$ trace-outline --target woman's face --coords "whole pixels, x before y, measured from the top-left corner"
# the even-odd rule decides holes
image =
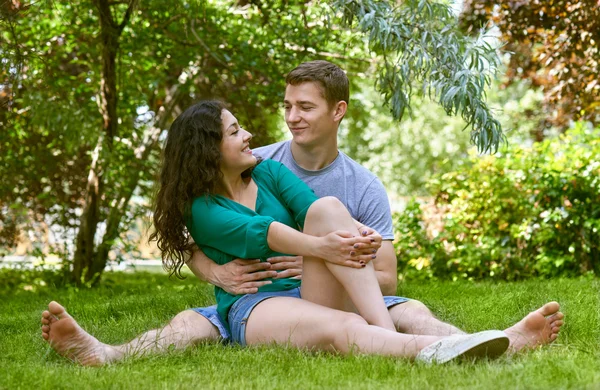
[[[253,135],[241,128],[233,114],[227,110],[223,110],[221,114],[223,137],[220,145],[220,149],[222,158],[221,163],[221,171],[224,173],[229,172],[234,174],[238,174],[255,165],[256,161],[249,146],[249,142]]]

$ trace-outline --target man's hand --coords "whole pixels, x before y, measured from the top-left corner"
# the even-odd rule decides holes
[[[277,276],[277,272],[272,267],[271,263],[267,262],[260,262],[260,260],[249,260],[237,259],[223,265],[216,267],[214,274],[218,282],[216,285],[227,292],[235,295],[250,294],[257,293],[259,287],[273,283],[270,281],[263,280],[267,278],[273,278]]]
[[[266,260],[273,266],[269,269],[279,271],[276,278],[279,279],[285,278],[302,279],[302,266],[303,256],[281,256],[277,257],[271,257]]]

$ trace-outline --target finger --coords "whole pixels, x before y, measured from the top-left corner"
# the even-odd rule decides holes
[[[245,266],[243,270],[244,273],[254,273],[254,272],[266,270],[271,269],[271,264],[267,262],[259,262],[261,263],[257,263]]]
[[[270,281],[260,281],[258,282],[250,282],[242,284],[239,288],[235,290],[235,294],[239,295],[244,294],[252,294],[258,292],[258,288],[273,283]]]
[[[357,262],[366,264],[375,259],[376,259],[376,254],[370,254],[368,255],[355,255],[351,256],[350,260]]]
[[[302,265],[298,263],[292,262],[287,262],[285,263],[279,263],[272,265],[271,270],[278,270],[278,271],[290,269],[301,269]]]
[[[253,264],[260,263],[260,259],[236,259],[232,261],[240,265],[249,265]]]
[[[379,243],[374,243],[366,244],[362,243],[358,243],[353,245],[353,249],[356,249],[357,251],[366,250],[371,250],[373,249],[378,250],[381,246],[381,244]]]
[[[242,279],[243,283],[244,284],[250,282],[261,280],[269,278],[273,278],[277,276],[277,272],[273,270],[269,270],[271,271],[267,271],[251,273],[244,275]]]
[[[338,236],[346,238],[350,238],[355,236],[355,234],[351,233],[352,232],[341,230],[337,230],[339,231],[335,231],[334,234],[338,235]]]
[[[290,279],[302,280],[302,275],[298,275],[293,277]]]
[[[351,260],[347,260],[343,262],[339,265],[347,266],[347,267],[360,269],[365,267],[365,264],[362,264],[357,261]]]
[[[278,273],[276,279],[280,279],[294,277],[298,276],[302,274],[302,270],[300,269],[290,269]]]
[[[299,256],[280,256],[276,257],[272,257],[267,259],[267,262],[274,264],[284,262],[293,262],[297,261],[298,257]]]

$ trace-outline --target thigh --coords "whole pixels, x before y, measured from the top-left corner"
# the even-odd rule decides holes
[[[298,348],[330,351],[335,350],[332,346],[334,339],[339,333],[347,320],[361,318],[355,315],[341,311],[321,306],[303,299],[283,297],[277,297],[263,301],[256,306],[248,318],[246,329],[246,341],[248,345],[255,345],[272,343],[290,345]]]

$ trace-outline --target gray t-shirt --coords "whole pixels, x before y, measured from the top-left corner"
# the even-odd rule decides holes
[[[254,149],[253,153],[265,159],[271,159],[281,162],[309,186],[318,197],[331,196],[336,197],[346,206],[353,218],[377,231],[383,239],[390,240],[394,238],[389,201],[385,189],[379,179],[371,172],[340,151],[336,159],[328,166],[320,170],[314,171],[307,170],[299,166],[293,158],[291,150],[291,141],[285,141]]]

